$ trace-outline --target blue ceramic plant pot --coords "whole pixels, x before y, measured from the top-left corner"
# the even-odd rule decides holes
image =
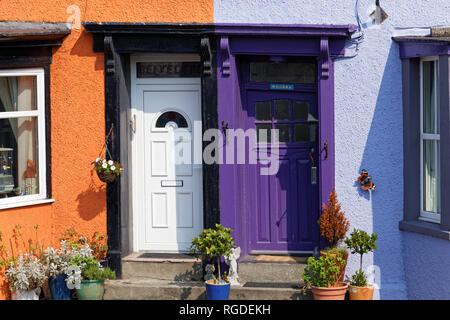
[[[65,279],[68,277],[64,274],[60,274],[55,277],[51,277],[49,281],[49,284],[53,300],[71,300],[71,290],[67,287]]]
[[[230,283],[222,284],[213,284],[213,280],[210,280],[205,282],[206,287],[206,291],[208,299],[209,300],[228,300],[229,296],[230,288]]]

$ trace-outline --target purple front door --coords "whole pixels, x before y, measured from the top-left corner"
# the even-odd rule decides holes
[[[317,223],[319,215],[319,177],[318,156],[318,116],[316,81],[315,75],[310,79],[310,83],[296,84],[290,69],[299,65],[281,66],[277,71],[290,73],[286,77],[287,83],[283,83],[283,75],[272,75],[274,83],[266,82],[264,78],[251,73],[250,63],[244,63],[242,68],[243,92],[243,113],[245,129],[253,128],[257,130],[258,148],[271,139],[271,135],[263,136],[261,129],[279,129],[279,147],[277,151],[280,163],[278,172],[274,175],[260,175],[260,164],[248,164],[245,176],[247,192],[246,200],[246,209],[250,218],[250,250],[254,252],[312,252],[319,244],[319,233]],[[302,81],[307,82],[308,78],[304,76]],[[256,72],[260,72],[256,66]]]

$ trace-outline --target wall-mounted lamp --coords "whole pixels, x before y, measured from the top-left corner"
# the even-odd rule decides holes
[[[376,0],[376,9],[371,13],[370,17],[374,20],[375,20],[376,24],[379,25],[387,19],[388,17],[387,13],[380,7],[380,1],[378,0]]]

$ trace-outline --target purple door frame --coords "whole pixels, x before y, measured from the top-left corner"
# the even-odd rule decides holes
[[[245,128],[242,112],[242,103],[239,76],[239,67],[236,62],[236,57],[243,55],[303,56],[316,58],[318,67],[318,88],[317,99],[319,114],[319,204],[326,201],[334,185],[335,170],[334,165],[334,87],[333,58],[343,57],[345,49],[345,41],[357,27],[353,25],[247,25],[216,24],[216,32],[218,36],[218,108],[219,124],[228,123],[228,129]],[[246,209],[246,165],[221,164],[219,168],[220,220],[222,224],[233,229],[233,234],[236,244],[241,247],[241,256],[248,254],[250,250],[250,224],[252,219]],[[322,239],[317,246],[322,247],[326,244]],[[324,147],[328,142],[328,152]]]

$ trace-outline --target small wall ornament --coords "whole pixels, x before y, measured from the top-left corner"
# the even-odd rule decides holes
[[[370,177],[366,169],[363,169],[360,176],[358,177],[358,181],[360,184],[362,189],[364,190],[375,191],[376,189],[376,187],[372,180],[372,179],[371,175]]]

